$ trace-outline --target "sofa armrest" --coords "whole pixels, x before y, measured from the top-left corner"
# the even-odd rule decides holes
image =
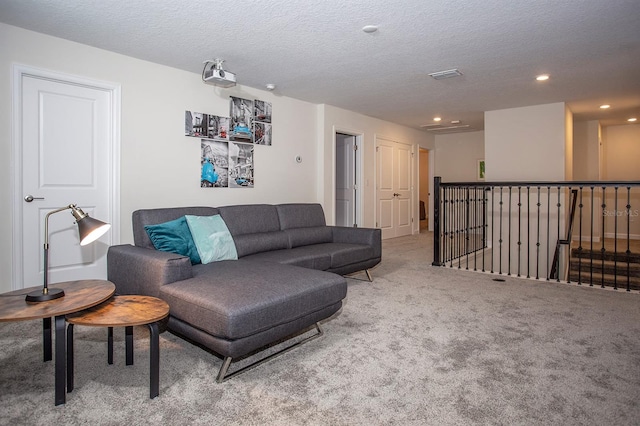
[[[381,230],[376,228],[359,228],[351,227],[329,226],[332,230],[333,236],[333,242],[340,243],[363,244],[371,246],[374,249],[374,258],[380,258],[382,250],[381,247]]]
[[[108,280],[114,283],[118,294],[139,294],[158,297],[161,285],[192,278],[192,266],[189,258],[177,254],[128,245],[111,246],[108,251],[107,258],[107,272]]]

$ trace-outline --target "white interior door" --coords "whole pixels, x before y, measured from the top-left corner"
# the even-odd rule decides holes
[[[53,210],[74,203],[92,217],[113,224],[115,220],[114,205],[115,179],[113,175],[114,145],[117,127],[115,123],[118,98],[112,90],[68,81],[23,73],[16,89],[16,122],[20,122],[16,149],[21,160],[16,171],[16,214],[19,218],[19,244],[14,244],[16,264],[14,287],[18,288],[39,285],[43,282],[44,215]],[[80,247],[77,227],[69,210],[52,215],[49,219],[49,283],[80,279],[106,278],[106,254],[109,245],[113,243],[115,226],[99,240],[84,247]],[[34,197],[30,203],[27,196]]]
[[[407,145],[380,138],[378,138],[376,150],[377,158],[377,216],[378,226],[382,229],[382,239],[392,238],[411,234],[412,230],[412,147]]]
[[[355,136],[351,135],[336,133],[336,200],[335,204],[336,212],[336,226],[353,226],[357,223],[355,210],[356,206],[355,155],[356,149]]]

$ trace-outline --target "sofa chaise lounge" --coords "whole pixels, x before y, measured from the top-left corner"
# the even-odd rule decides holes
[[[169,330],[209,349],[225,358],[216,380],[221,382],[323,333],[319,323],[339,311],[347,291],[346,281],[342,276],[364,270],[372,280],[369,270],[381,261],[381,233],[379,229],[327,226],[322,207],[318,204],[255,204],[219,207],[187,207],[138,210],[132,213],[134,244],[111,246],[108,252],[108,279],[114,283],[118,294],[142,294],[162,298],[171,306],[167,326]],[[186,215],[201,216],[220,215],[232,236],[238,259],[217,261],[205,264],[193,264],[189,257],[156,249],[144,227],[178,219]],[[318,333],[234,373],[228,374],[231,362],[248,356],[269,345],[315,326]]]

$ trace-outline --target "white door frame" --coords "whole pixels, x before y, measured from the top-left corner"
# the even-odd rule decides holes
[[[110,147],[110,157],[106,160],[110,161],[111,178],[109,191],[110,204],[109,209],[111,228],[111,240],[113,245],[120,243],[120,133],[121,89],[118,84],[47,70],[20,64],[12,64],[12,85],[13,91],[12,102],[11,157],[13,161],[10,172],[12,194],[11,198],[13,206],[11,210],[12,218],[12,261],[11,284],[13,290],[22,288],[23,276],[22,266],[23,262],[22,226],[23,214],[22,159],[22,133],[21,118],[23,77],[31,77],[74,84],[108,92],[112,100],[110,113],[112,124],[109,137]]]
[[[331,192],[331,198],[333,201],[333,208],[331,213],[330,213],[333,220],[333,224],[335,224],[336,177],[336,137],[337,133],[353,136],[356,148],[355,155],[356,171],[355,175],[356,195],[354,202],[356,210],[355,220],[358,227],[363,226],[362,192],[363,192],[362,179],[363,168],[362,163],[362,144],[363,132],[334,126],[333,129],[333,141],[332,150],[333,154],[332,165]]]

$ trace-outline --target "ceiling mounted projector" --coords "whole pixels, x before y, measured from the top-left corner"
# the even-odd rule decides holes
[[[236,77],[234,73],[224,70],[222,66],[224,59],[205,60],[202,76],[203,81],[209,83],[222,87],[232,87],[236,85]]]

